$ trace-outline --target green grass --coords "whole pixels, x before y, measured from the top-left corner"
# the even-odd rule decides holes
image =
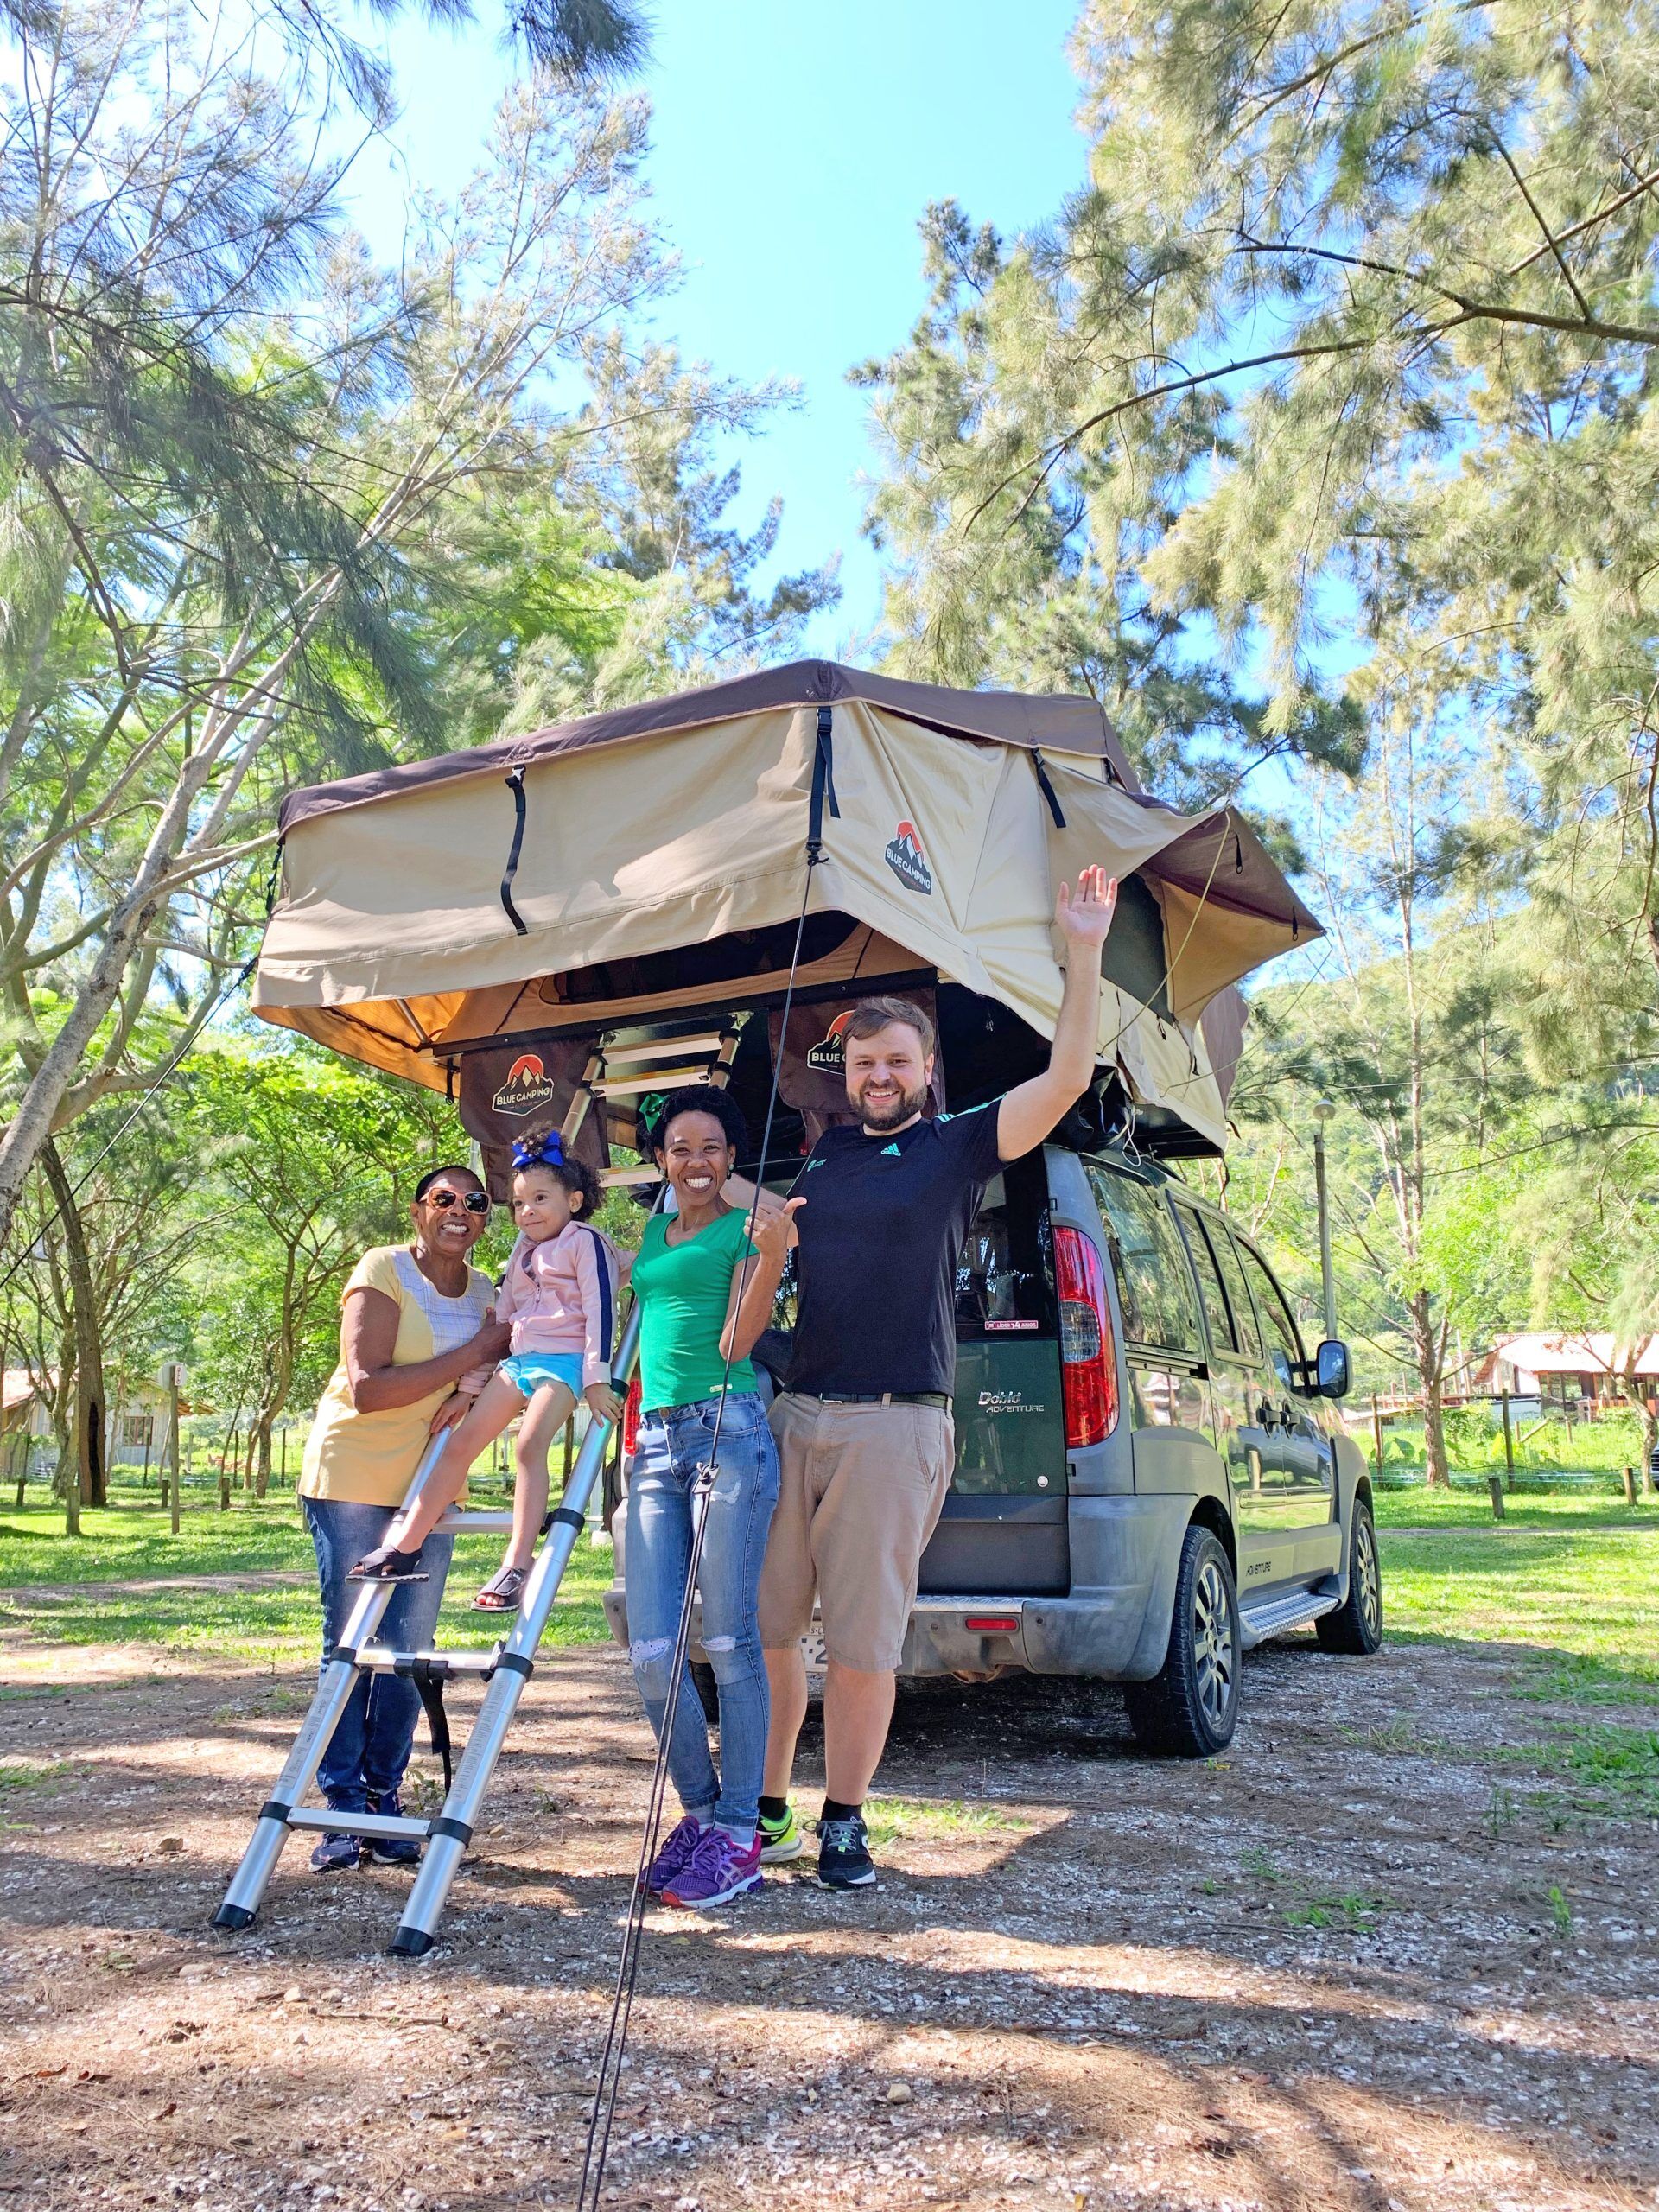
[[[958,1836],[981,1837],[1022,1833],[1028,1829],[1031,1822],[994,1805],[874,1798],[866,1804],[867,1822],[871,1840],[879,1847],[898,1837],[918,1840],[940,1840]]]
[[[1644,1500],[1633,1510],[1624,1504],[1622,1490],[1589,1484],[1549,1488],[1530,1482],[1513,1493],[1505,1492],[1505,1528],[1559,1529],[1568,1528],[1659,1529],[1659,1500]],[[1384,1487],[1374,1496],[1374,1511],[1378,1528],[1496,1528],[1486,1481],[1455,1476],[1450,1489],[1420,1483],[1406,1487]]]
[[[1561,1414],[1525,1418],[1511,1408],[1511,1438],[1516,1472],[1546,1479],[1565,1471],[1617,1479],[1620,1468],[1630,1464],[1640,1470],[1643,1455],[1643,1427],[1639,1417],[1630,1411],[1605,1414],[1592,1422],[1574,1418],[1570,1426]],[[1449,1463],[1453,1470],[1483,1480],[1488,1470],[1503,1471],[1506,1462],[1502,1425],[1484,1408],[1448,1411],[1446,1433]],[[1426,1464],[1422,1421],[1384,1418],[1384,1479],[1408,1477]],[[1373,1449],[1369,1421],[1360,1433],[1369,1458]]]
[[[83,1534],[73,1540],[62,1535],[60,1508],[44,1503],[0,1512],[0,1622],[48,1641],[73,1644],[135,1643],[276,1665],[315,1649],[318,1619],[312,1545],[290,1497],[237,1503],[228,1513],[186,1508],[179,1536],[172,1536],[165,1510],[123,1502],[83,1515]],[[545,1640],[555,1646],[600,1643],[607,1638],[601,1600],[612,1574],[612,1555],[582,1541],[576,1545]],[[492,1618],[471,1611],[470,1597],[499,1562],[501,1538],[488,1534],[460,1538],[438,1630],[442,1643],[488,1643],[499,1630]],[[261,1588],[220,1590],[194,1583],[168,1587],[174,1579],[274,1571],[303,1575],[302,1582]],[[75,1586],[118,1583],[149,1586],[119,1591],[76,1591]],[[43,1594],[56,1585],[70,1594]]]
[[[1520,1493],[1507,1501],[1509,1518],[1495,1523],[1484,1491],[1417,1490],[1382,1493],[1376,1499],[1386,1621],[1389,1636],[1452,1643],[1495,1643],[1529,1647],[1533,1660],[1527,1688],[1535,1694],[1587,1703],[1659,1701],[1659,1657],[1652,1624],[1659,1618],[1659,1503],[1627,1509],[1621,1499],[1579,1489]]]
[[[1394,1909],[1389,1899],[1355,1892],[1315,1896],[1287,1910],[1283,1916],[1287,1925],[1354,1933],[1374,1933],[1382,1915]]]
[[[67,1774],[72,1770],[68,1761],[43,1761],[18,1758],[0,1758],[0,1790],[13,1790],[35,1787]]]

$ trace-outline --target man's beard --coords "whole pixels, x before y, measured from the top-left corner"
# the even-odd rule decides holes
[[[905,1092],[891,1104],[873,1108],[860,1101],[858,1109],[866,1129],[878,1133],[899,1128],[912,1120],[924,1109],[929,1093],[929,1086],[925,1084],[913,1091]]]

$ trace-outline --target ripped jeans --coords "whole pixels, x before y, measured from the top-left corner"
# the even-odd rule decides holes
[[[776,1452],[762,1402],[752,1393],[729,1395],[720,1433],[718,1475],[709,1501],[698,1578],[702,1603],[701,1641],[720,1690],[721,1772],[715,1772],[703,1710],[688,1670],[682,1679],[668,1750],[668,1771],[686,1811],[713,1809],[721,1824],[752,1828],[757,1818],[769,1716],[767,1681],[757,1626],[757,1595],[767,1534],[779,1486]],[[691,1489],[709,1455],[719,1400],[648,1413],[641,1421],[629,1482],[625,1554],[625,1580],[631,1662],[648,1717],[660,1741],[691,1543]]]

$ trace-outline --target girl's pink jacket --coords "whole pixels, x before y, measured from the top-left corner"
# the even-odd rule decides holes
[[[494,1302],[495,1318],[512,1324],[511,1352],[549,1352],[582,1357],[583,1389],[611,1379],[611,1362],[615,1346],[617,1292],[629,1263],[604,1234],[588,1223],[573,1219],[556,1237],[531,1245],[521,1237],[514,1248]]]

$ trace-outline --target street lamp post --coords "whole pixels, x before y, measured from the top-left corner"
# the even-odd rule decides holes
[[[1320,1098],[1312,1108],[1315,1122],[1314,1160],[1319,1237],[1325,1334],[1327,1339],[1338,1336],[1327,1185],[1325,1127],[1336,1111],[1331,1100]]]

